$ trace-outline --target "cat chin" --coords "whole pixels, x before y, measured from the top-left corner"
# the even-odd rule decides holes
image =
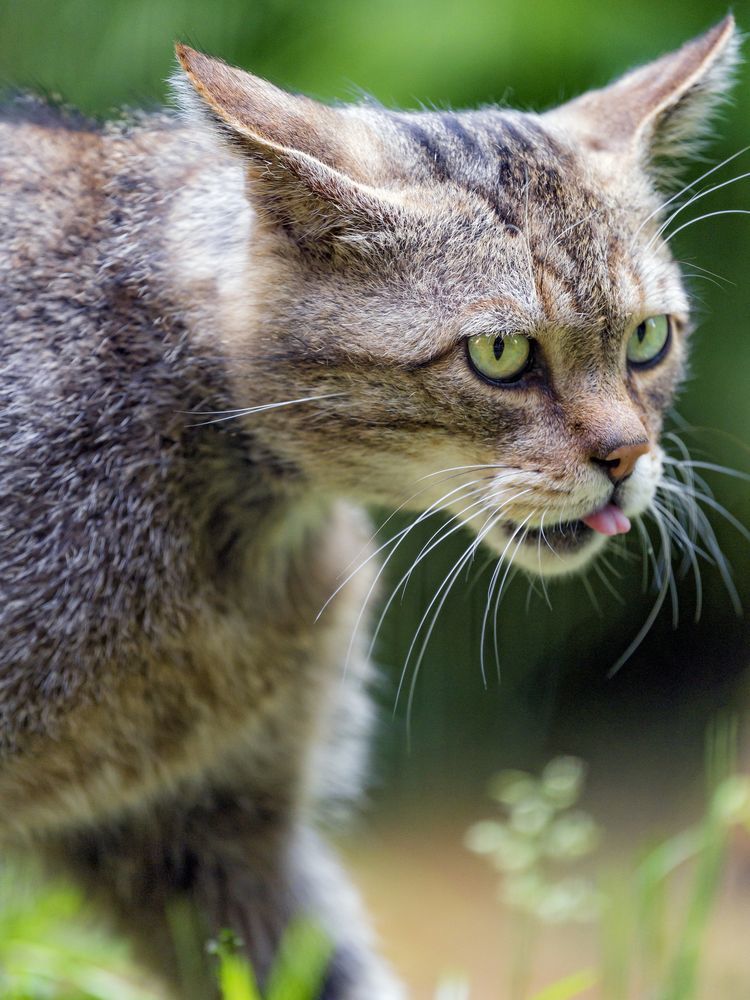
[[[514,523],[498,524],[485,540],[487,545],[506,561],[530,574],[545,578],[569,576],[584,570],[595,556],[601,552],[610,538],[595,531],[579,520],[541,529],[533,527],[523,531],[523,540],[517,544],[521,527]],[[641,456],[632,475],[618,492],[616,502],[628,518],[634,519],[644,514],[650,507],[655,495],[658,483],[663,473],[663,451],[657,444],[647,455]]]
[[[545,533],[544,539],[539,535],[528,536],[518,547],[513,539],[514,527],[498,527],[486,541],[487,545],[508,562],[530,574],[542,577],[559,577],[574,574],[583,570],[607,543],[608,538],[595,532],[578,522],[575,526],[555,537],[553,532]]]

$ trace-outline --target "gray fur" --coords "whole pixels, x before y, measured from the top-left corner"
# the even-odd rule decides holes
[[[357,901],[313,831],[324,804],[353,798],[361,785],[370,712],[360,610],[375,583],[361,502],[376,501],[425,511],[447,487],[420,477],[463,464],[503,463],[534,497],[514,501],[486,541],[500,552],[514,523],[556,502],[560,520],[580,518],[612,490],[596,463],[624,443],[646,434],[657,455],[661,418],[683,371],[687,305],[676,266],[647,217],[659,199],[638,155],[622,170],[590,147],[578,111],[542,116],[497,111],[403,114],[368,105],[333,110],[296,97],[183,49],[185,115],[146,117],[101,127],[24,97],[5,106],[0,118],[0,316],[0,535],[4,565],[0,597],[0,840],[9,848],[32,847],[82,880],[139,943],[141,954],[184,994],[167,916],[176,899],[193,907],[198,939],[231,925],[263,978],[289,920],[303,914],[321,923],[336,945],[324,995],[329,1000],[389,1000],[400,991],[373,952]],[[484,385],[466,364],[464,337],[489,330],[528,330],[537,338],[543,363],[521,393]],[[671,358],[644,381],[622,376],[622,344],[642,303],[674,317],[676,342]],[[365,566],[316,618],[354,560]],[[642,502],[632,481],[616,493],[625,510]]]

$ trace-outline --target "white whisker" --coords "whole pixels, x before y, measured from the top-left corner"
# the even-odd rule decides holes
[[[198,422],[188,426],[204,426],[227,421],[258,413],[264,412],[284,407],[311,402],[318,400],[339,397],[347,394],[342,392],[315,395],[239,409],[216,411],[188,411],[193,415],[204,415],[223,414],[212,419]]]
[[[488,619],[492,604],[493,594],[499,575],[503,568],[505,557],[514,539],[520,530],[525,527],[532,515],[530,514],[516,529],[507,542],[502,552],[497,558],[497,563],[488,586],[487,601],[483,617],[480,635],[480,666],[482,678],[486,679],[486,673],[484,655],[485,639]],[[500,679],[500,670],[496,630],[494,632],[495,661],[498,680]],[[501,588],[507,578],[508,568],[512,565],[512,561],[507,565]],[[495,609],[495,626],[497,612]]]
[[[343,673],[347,671],[358,630],[373,593],[390,560],[406,537],[420,523],[425,519],[426,512],[416,519],[394,538],[398,538],[398,540],[379,567],[362,603],[352,631],[344,664]],[[368,650],[368,656],[371,656],[386,612],[398,590],[399,584],[392,594],[383,611],[371,638]],[[423,558],[442,541],[460,527],[463,521],[432,544],[420,557]],[[430,515],[445,509],[445,504],[441,502]],[[467,489],[474,483],[465,484],[462,488]],[[382,548],[391,543],[395,539],[390,539]],[[483,491],[482,487],[472,493]],[[452,495],[457,491],[453,490],[448,496]],[[467,520],[472,520],[474,515]]]
[[[582,575],[581,580],[595,611],[599,618],[603,617],[601,607],[589,580],[587,575]]]
[[[521,494],[516,494],[498,507],[492,508],[487,518],[474,539],[457,561],[438,587],[416,629],[405,659],[401,680],[396,697],[396,706],[400,694],[407,669],[421,632],[430,615],[432,608],[437,605],[419,650],[412,675],[407,713],[407,728],[408,728],[416,681],[426,649],[440,613],[456,579],[467,562],[487,535],[501,519],[503,510]],[[527,493],[529,489],[520,492]]]
[[[594,571],[598,576],[607,590],[620,605],[625,606],[626,602],[622,596],[607,577],[600,563],[600,559],[593,562],[592,567]]]
[[[393,589],[382,610],[372,636],[369,648],[369,655],[372,655],[373,650],[387,613],[400,590],[407,586],[412,573],[416,566],[421,562],[440,544],[483,512],[480,504],[487,501],[486,496],[484,500],[471,505],[452,517],[447,524],[443,524],[431,537],[414,560]],[[465,520],[459,520],[468,509],[478,506],[481,508]],[[501,510],[523,494],[519,493],[508,499],[497,509]],[[381,572],[386,567],[384,562]],[[459,522],[451,527],[454,521]],[[436,540],[436,534],[440,536]]]
[[[697,178],[687,184],[680,190],[664,201],[643,220],[633,235],[632,242],[634,242],[637,237],[647,223],[662,213],[666,207],[684,195],[689,190],[696,185],[742,155],[750,150],[750,145],[734,153],[706,171]]]
[[[713,217],[728,215],[750,215],[750,210],[738,209],[724,209],[706,213],[696,218],[692,219],[678,227],[669,234],[665,242],[669,242],[682,231],[691,226],[697,223]]]
[[[659,228],[647,245],[646,249],[649,249],[653,244],[662,234],[679,214],[692,205],[703,198],[725,187],[733,184],[750,177],[750,172],[746,172],[727,180],[711,186],[698,192],[677,208]]]
[[[650,539],[647,543],[647,550],[653,561],[657,579],[662,576],[657,595],[651,610],[642,626],[635,637],[607,674],[610,678],[615,675],[639,647],[655,621],[670,589],[673,584],[673,578],[669,569],[671,564],[669,557],[669,539],[663,524],[656,515],[655,519],[662,543],[661,555],[664,561],[664,573],[659,573]],[[640,521],[636,521],[637,527],[642,534],[648,538],[648,534]]]

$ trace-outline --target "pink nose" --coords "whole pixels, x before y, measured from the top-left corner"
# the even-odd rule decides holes
[[[613,450],[603,459],[594,457],[594,462],[604,467],[612,480],[618,482],[623,479],[631,473],[639,457],[649,452],[650,448],[649,442],[641,442],[623,445]]]

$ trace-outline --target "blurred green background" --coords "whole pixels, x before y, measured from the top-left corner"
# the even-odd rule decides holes
[[[642,592],[640,565],[620,563],[615,597],[594,574],[590,580],[601,607],[598,614],[580,581],[552,587],[552,610],[517,579],[500,609],[500,683],[491,671],[486,690],[480,677],[478,637],[489,570],[478,567],[445,605],[416,686],[409,739],[404,699],[393,714],[394,693],[408,643],[437,583],[444,578],[459,547],[438,550],[415,576],[403,602],[397,602],[384,627],[378,655],[386,670],[378,767],[384,804],[397,805],[457,791],[472,796],[500,765],[532,765],[563,749],[591,761],[594,788],[619,782],[618,809],[628,812],[637,794],[668,810],[699,772],[706,719],[719,707],[744,707],[744,678],[750,643],[748,621],[736,616],[716,571],[704,565],[705,605],[701,622],[692,622],[696,594],[689,578],[680,585],[681,623],[674,631],[668,606],[635,656],[610,680],[607,672],[647,616],[654,594]],[[463,0],[315,0],[0,0],[0,75],[6,82],[57,93],[88,112],[106,116],[118,106],[154,106],[165,100],[174,40],[182,39],[285,86],[326,100],[356,98],[362,89],[390,106],[417,107],[421,102],[461,107],[498,100],[523,108],[542,109],[676,46],[724,16],[726,5],[715,0],[634,0],[617,10],[596,0]],[[692,282],[700,324],[695,341],[693,374],[677,407],[684,422],[703,429],[686,437],[695,455],[749,471],[750,284],[748,278],[750,219],[726,215],[694,225],[676,240],[678,256],[722,276]],[[744,71],[704,162],[694,174],[749,143],[750,73]],[[750,545],[713,515],[721,543],[730,556],[744,605],[750,607]],[[749,486],[741,481],[709,476],[718,499],[744,523],[750,522]],[[699,203],[703,211],[750,207],[747,179]],[[720,181],[750,168],[748,153],[716,175]],[[750,10],[743,3],[734,7],[741,27],[750,28]],[[403,558],[389,578],[393,584],[406,563]]]

